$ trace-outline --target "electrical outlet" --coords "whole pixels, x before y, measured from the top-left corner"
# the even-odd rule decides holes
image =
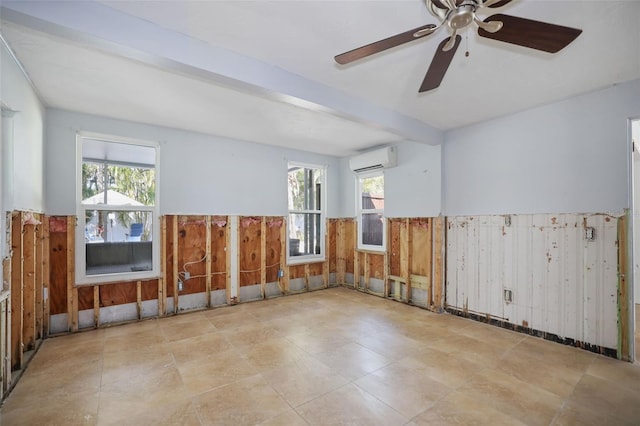
[[[184,277],[185,281],[190,279],[190,272],[186,271],[184,273]]]
[[[183,289],[183,283],[180,279],[178,282],[178,291],[182,291]]]
[[[505,302],[508,303],[512,303],[513,301],[513,291],[510,289],[503,289],[503,297]]]
[[[284,277],[284,270],[280,269],[279,269],[277,274],[278,278],[280,278]]]
[[[588,241],[594,241],[596,237],[595,232],[595,228],[593,227],[586,227],[585,230],[585,239]]]

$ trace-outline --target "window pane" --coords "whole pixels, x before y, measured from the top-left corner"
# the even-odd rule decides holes
[[[154,169],[116,165],[110,165],[106,163],[84,162],[82,170],[82,203],[86,205],[108,204],[115,205],[148,206],[153,206],[155,202],[155,173]]]
[[[371,214],[362,214],[362,243],[366,245],[373,245],[382,246],[383,236],[383,215],[378,213]]]
[[[316,168],[307,168],[296,166],[290,166],[288,174],[288,210],[321,210],[321,187],[323,170]]]
[[[305,214],[290,214],[288,227],[289,231],[289,252],[290,256],[301,256],[306,255],[321,254],[321,214],[311,213]]]
[[[85,215],[85,227],[84,231],[86,256],[86,274],[91,275],[152,270],[152,212],[115,211],[97,210],[86,210]]]
[[[362,201],[361,209],[371,209],[384,210],[384,175],[374,177],[361,179]]]

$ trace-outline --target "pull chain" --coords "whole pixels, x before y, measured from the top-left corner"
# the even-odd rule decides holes
[[[466,32],[465,37],[466,49],[465,53],[465,57],[469,57],[470,55],[470,53],[468,47],[468,32]]]

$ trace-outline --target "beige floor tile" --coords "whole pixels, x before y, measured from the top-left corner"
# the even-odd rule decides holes
[[[574,348],[482,324],[447,314],[440,315],[345,288],[333,288],[321,291],[109,327],[45,340],[0,410],[2,425],[109,424],[283,424],[520,424],[640,424],[640,367]]]
[[[151,333],[141,331],[143,332],[137,332],[130,334],[123,334],[112,337],[108,339],[108,343],[105,344],[104,352],[106,353],[137,350],[143,350],[148,349],[156,345],[161,345],[167,342],[162,334],[157,332]]]
[[[247,348],[241,348],[237,351],[241,353],[242,358],[259,371],[265,371],[270,369],[287,365],[307,355],[304,351],[291,342],[284,338],[274,338]]]
[[[221,332],[234,347],[242,349],[247,349],[255,345],[263,343],[271,339],[284,337],[284,335],[277,329],[270,327],[268,323],[264,324],[255,320],[254,323],[242,325],[242,326],[229,330],[225,330]]]
[[[529,425],[548,425],[552,420],[562,405],[563,399],[545,390],[532,385],[497,370],[485,369],[476,375],[467,383],[457,389],[463,396],[475,400],[503,413],[516,418]]]
[[[215,354],[215,356],[205,359],[196,359],[190,362],[182,363],[178,365],[178,369],[182,378],[188,396],[195,396],[216,388],[222,386],[250,377],[257,374],[258,370],[240,356],[238,352],[232,349]]]
[[[110,419],[105,416],[101,416],[98,422],[98,426],[193,426],[200,426],[201,424],[193,403],[188,399],[182,399],[174,403],[170,402],[164,405],[152,406],[145,410],[134,414],[129,418],[122,418]]]
[[[529,336],[518,344],[509,352],[509,356],[513,356],[524,355],[556,366],[573,370],[584,373],[598,355],[581,349],[548,341],[540,338]]]
[[[201,318],[193,321],[176,322],[177,323],[162,327],[163,334],[168,342],[173,342],[215,332],[218,331],[207,318]]]
[[[293,410],[289,410],[268,420],[259,424],[262,426],[307,426],[308,424],[304,419]]]
[[[329,327],[323,327],[315,330],[287,336],[287,339],[309,354],[315,354],[327,351],[337,347],[343,346],[350,343],[350,339],[341,335],[340,330],[334,330]]]
[[[42,397],[46,397],[52,393],[63,395],[75,394],[85,392],[90,393],[99,391],[101,382],[103,363],[101,359],[97,360],[89,360],[85,362],[80,361],[74,362],[60,362],[37,369],[31,366],[27,369],[27,373],[20,380],[13,391],[11,395],[29,395]]]
[[[386,332],[380,332],[361,336],[355,339],[357,343],[390,359],[395,360],[403,358],[408,356],[417,355],[428,348],[424,343],[399,334],[394,334]]]
[[[3,426],[22,426],[49,425],[53,426],[80,425],[95,425],[97,421],[98,405],[98,392],[83,392],[75,394],[58,394],[54,393],[37,397],[31,396],[24,399],[10,395],[3,405],[1,418]]]
[[[587,370],[588,374],[613,381],[620,386],[625,387],[634,393],[640,396],[640,366],[628,363],[621,363],[617,360],[601,356],[597,356]]]
[[[483,342],[474,338],[462,335],[458,335],[447,339],[441,340],[435,345],[430,346],[442,352],[447,352],[450,356],[489,368],[497,368],[501,362],[501,358],[507,355],[510,351],[510,347],[503,347]]]
[[[436,381],[453,388],[456,388],[467,382],[476,374],[486,368],[484,365],[470,361],[436,350],[431,349],[420,353],[421,354],[410,358],[420,362],[424,365],[419,369],[422,374]]]
[[[229,306],[231,307],[218,308],[208,312],[205,315],[210,322],[217,330],[222,331],[234,329],[243,326],[256,324],[257,319],[245,309],[240,309],[235,306]],[[247,305],[237,305],[243,307]]]
[[[99,422],[107,421],[112,422],[129,419],[153,407],[163,407],[181,400],[185,399],[185,389],[179,373],[176,368],[172,367],[155,372],[121,381],[103,385],[100,392],[99,411]]]
[[[348,384],[338,389],[313,400],[295,409],[310,425],[382,425],[386,426],[403,425],[409,420],[364,390],[353,384]]]
[[[163,343],[138,350],[111,352],[105,353],[104,358],[102,376],[102,386],[119,382],[125,382],[145,375],[167,370],[175,367],[175,362],[168,344]]]
[[[348,382],[348,380],[329,367],[317,360],[309,356],[304,356],[285,366],[262,373],[264,378],[292,407],[296,407],[303,403],[342,386]]]
[[[357,380],[355,384],[374,396],[403,415],[407,418],[412,418],[429,407],[436,401],[449,393],[452,389],[444,384],[431,379],[426,373],[426,365],[412,358],[404,358]]]
[[[516,418],[499,411],[486,404],[457,392],[453,392],[437,402],[430,408],[412,420],[415,425],[431,425],[435,426],[456,425],[468,425],[517,426],[526,424]]]
[[[289,405],[264,380],[259,374],[246,379],[224,386],[215,389],[200,395],[192,399],[203,424],[220,425],[248,425],[257,424],[290,410]]]
[[[580,405],[590,407],[602,414],[614,416],[623,420],[640,424],[640,394],[620,385],[613,381],[593,376],[586,373],[577,385],[574,392],[569,399],[570,402]]]
[[[558,396],[565,398],[571,395],[576,385],[582,377],[583,373],[575,370],[558,366],[527,355],[515,354],[513,356],[507,355],[501,358],[497,369],[513,376],[524,382],[532,384],[553,393]]]
[[[576,403],[569,401],[563,406],[562,410],[553,421],[553,426],[571,426],[575,425],[586,426],[599,426],[606,425],[629,426],[638,426],[638,419],[623,419],[617,416],[617,413],[613,413],[609,411],[602,411],[596,407]]]
[[[215,358],[218,353],[225,352],[233,348],[233,346],[223,334],[218,332],[213,332],[169,343],[170,350],[175,358],[176,363],[180,365],[188,362],[192,362],[196,360],[201,360],[205,362],[210,358]]]
[[[353,380],[383,367],[391,362],[391,360],[356,343],[349,343],[349,344],[321,353],[315,354],[314,357],[344,376]]]
[[[117,336],[134,334],[142,332],[147,333],[160,333],[160,320],[152,318],[138,322],[108,327],[103,330],[105,330],[106,340]]]

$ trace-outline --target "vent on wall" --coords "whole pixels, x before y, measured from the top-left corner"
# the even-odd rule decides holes
[[[396,147],[386,147],[361,154],[350,159],[349,164],[352,171],[359,173],[388,168],[397,166],[397,158]]]

